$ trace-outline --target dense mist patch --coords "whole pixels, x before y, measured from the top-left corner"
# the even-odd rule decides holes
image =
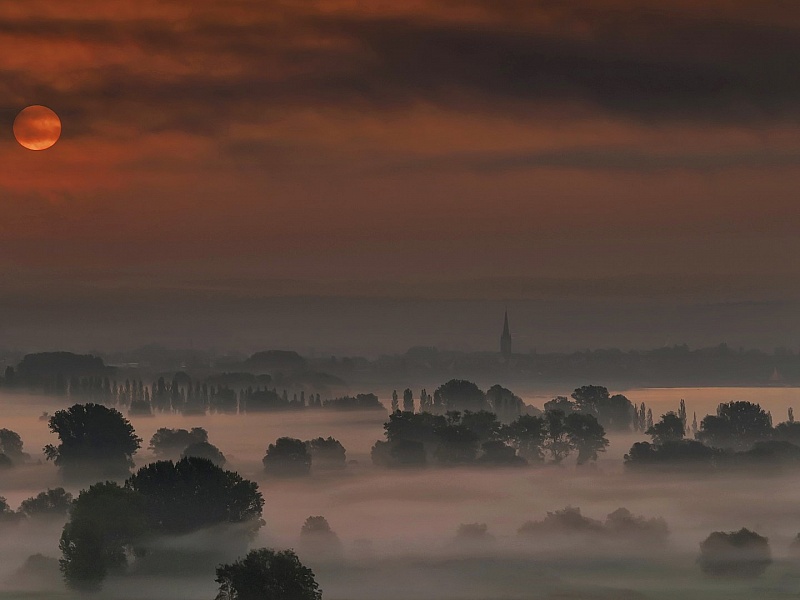
[[[314,571],[325,599],[372,600],[377,589],[388,599],[581,598],[753,598],[753,586],[774,591],[775,598],[797,587],[795,538],[800,530],[793,491],[800,483],[800,475],[791,469],[772,474],[729,469],[702,476],[686,473],[639,473],[624,468],[622,458],[634,441],[651,439],[643,434],[607,432],[610,445],[593,468],[575,468],[574,459],[561,464],[535,463],[521,470],[470,467],[386,470],[374,467],[368,453],[383,431],[383,420],[353,413],[321,412],[279,414],[130,417],[136,436],[149,443],[160,430],[205,431],[182,440],[168,451],[177,459],[186,449],[182,443],[208,439],[226,458],[226,467],[257,483],[264,496],[263,527],[242,547],[236,534],[226,542],[214,528],[161,535],[150,543],[150,554],[132,558],[124,574],[110,574],[101,595],[132,599],[213,598],[218,590],[214,571],[223,554],[233,561],[249,548],[295,549],[301,561]],[[32,402],[2,407],[7,417],[0,425],[18,433],[30,459],[2,473],[0,492],[7,500],[8,522],[0,523],[0,578],[4,596],[21,591],[66,594],[57,564],[65,498],[57,489],[77,497],[84,485],[65,482],[51,461],[45,461],[39,449],[58,440],[39,417],[43,409],[55,411],[31,397]],[[773,563],[752,583],[731,583],[727,577],[706,577],[698,561],[701,543],[714,532],[735,532],[744,527],[768,539]],[[325,466],[299,478],[273,477],[263,468],[266,449],[282,436],[298,440],[311,457],[318,456]],[[163,456],[152,443],[133,453],[134,470]],[[580,510],[577,531],[555,524]],[[530,522],[539,524],[526,534],[519,532]]]

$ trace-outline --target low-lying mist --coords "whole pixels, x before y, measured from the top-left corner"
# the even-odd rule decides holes
[[[643,434],[608,435],[612,444],[595,465],[578,468],[572,463],[521,468],[445,468],[382,470],[371,465],[370,448],[383,436],[384,413],[306,411],[248,415],[130,417],[143,448],[134,456],[137,468],[155,459],[147,444],[158,427],[203,427],[228,460],[225,467],[257,482],[265,500],[262,527],[250,547],[294,548],[315,573],[327,600],[397,599],[442,600],[497,598],[797,598],[800,593],[800,563],[790,548],[800,529],[800,473],[785,472],[779,475],[717,473],[701,475],[625,472],[621,457]],[[0,524],[0,597],[71,597],[61,582],[56,560],[60,555],[58,543],[64,520],[32,520]],[[40,413],[60,409],[41,396],[15,396],[0,403],[0,425],[21,434],[31,463],[0,472],[0,493],[15,510],[23,500],[48,488],[63,486],[76,497],[82,486],[64,484],[56,468],[42,455],[42,446],[55,441]],[[738,581],[705,577],[696,564],[700,542],[712,531],[735,531],[744,526],[769,538],[774,563],[759,580]],[[152,567],[132,568],[129,577],[111,577],[97,597],[149,599],[211,599],[217,594],[213,566],[200,563],[193,569],[160,574]],[[333,472],[312,472],[311,477],[288,480],[269,478],[261,464],[268,444],[285,435],[302,439],[333,436],[347,449],[347,468]],[[608,516],[621,507],[644,519],[663,518],[669,533],[665,536],[653,530],[619,532],[605,524]],[[329,547],[302,537],[301,528],[309,516],[324,516],[340,543]],[[159,541],[165,547],[197,550],[213,546],[218,538],[200,532]],[[547,521],[548,515],[567,508],[580,509],[580,519],[570,525],[552,518],[548,525],[519,530],[525,523]],[[40,553],[43,557],[23,568],[29,557]]]

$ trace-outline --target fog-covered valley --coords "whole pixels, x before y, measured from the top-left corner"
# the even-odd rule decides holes
[[[326,599],[368,600],[373,598],[435,600],[504,598],[791,598],[800,593],[800,559],[791,546],[800,531],[800,470],[694,473],[640,473],[624,468],[622,459],[633,443],[648,438],[642,433],[609,434],[610,445],[595,463],[576,467],[574,460],[516,468],[465,467],[385,470],[372,465],[370,449],[383,435],[384,412],[301,411],[254,414],[187,416],[172,414],[130,418],[137,435],[145,441],[134,457],[137,468],[157,459],[147,444],[157,429],[202,427],[227,460],[225,467],[257,483],[264,498],[263,526],[249,543],[250,547],[294,548],[302,561],[313,569]],[[0,575],[4,597],[57,597],[73,595],[64,586],[56,563],[63,520],[5,522],[0,533]],[[45,489],[63,486],[76,497],[84,484],[65,483],[56,467],[42,455],[43,445],[55,442],[42,413],[64,408],[48,397],[22,394],[4,396],[0,405],[0,426],[19,432],[30,461],[0,474],[0,493],[12,508]],[[125,575],[111,575],[98,595],[116,598],[214,598],[214,558],[160,571],[145,559],[132,559]],[[735,531],[745,527],[768,538],[774,563],[757,579],[707,577],[697,565],[699,544],[713,531]],[[347,450],[347,468],[293,479],[267,477],[262,462],[268,444],[285,435],[303,440],[332,436]],[[723,397],[760,399],[765,410],[785,412],[795,390],[697,390],[644,390],[627,392],[633,402],[645,397],[656,413],[676,409],[680,396],[689,395],[688,410],[714,405]],[[220,537],[201,531],[159,541],[165,548],[191,550],[219,546]],[[336,539],[301,536],[301,527],[310,516],[324,516]],[[618,531],[607,517],[623,507],[641,527]],[[51,558],[36,568],[22,566],[35,553]],[[645,525],[663,518],[668,534]],[[242,552],[234,543],[229,553]]]

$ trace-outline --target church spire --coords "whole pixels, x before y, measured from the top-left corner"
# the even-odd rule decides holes
[[[500,350],[502,357],[506,360],[510,359],[512,351],[511,349],[512,339],[509,326],[507,308],[504,317],[504,322],[503,331],[500,340]]]

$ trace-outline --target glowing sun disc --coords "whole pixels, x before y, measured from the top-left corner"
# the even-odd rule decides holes
[[[23,109],[16,117],[13,126],[14,136],[20,145],[30,150],[44,150],[53,146],[60,137],[62,128],[60,119],[54,111],[42,105],[32,105]]]

